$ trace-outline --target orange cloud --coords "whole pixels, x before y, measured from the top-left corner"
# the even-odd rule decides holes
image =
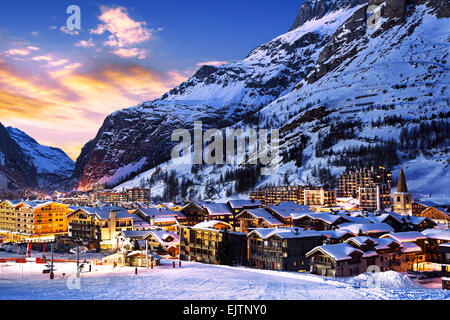
[[[167,72],[158,72],[139,65],[107,64],[86,71],[86,66],[80,63],[70,61],[59,69],[46,71],[49,76],[35,75],[20,70],[0,60],[0,119],[5,124],[14,126],[24,130],[40,142],[45,144],[62,148],[75,159],[81,148],[88,140],[94,137],[104,118],[113,111],[132,106],[158,97],[186,79],[187,75],[175,71]],[[50,55],[35,57],[37,61],[49,61]]]

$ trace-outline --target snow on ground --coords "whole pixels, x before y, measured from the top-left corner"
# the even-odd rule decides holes
[[[92,266],[92,273],[83,272],[78,286],[75,280],[75,263],[56,263],[55,280],[49,280],[48,274],[42,274],[43,265],[37,265],[32,263],[18,264],[11,262],[0,264],[0,299],[16,300],[31,299],[55,299],[62,300],[111,299],[176,300],[180,299],[191,300],[214,300],[218,299],[235,300],[243,299],[250,300],[321,300],[430,299],[436,300],[450,299],[450,291],[441,290],[437,285],[429,289],[412,282],[404,275],[393,272],[380,273],[375,275],[364,275],[340,279],[326,278],[306,273],[280,272],[236,267],[219,266],[190,262],[182,262],[182,267],[173,268],[171,260],[163,260],[162,265],[152,269],[139,268],[136,276],[132,267],[116,268],[109,266]],[[11,254],[0,253],[0,257],[11,256]],[[369,280],[375,276],[375,281]]]

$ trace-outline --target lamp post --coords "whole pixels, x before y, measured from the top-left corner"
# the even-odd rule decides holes
[[[53,280],[54,278],[54,271],[53,273],[54,268],[54,264],[53,247],[53,242],[51,242],[51,260],[50,275],[50,279]]]

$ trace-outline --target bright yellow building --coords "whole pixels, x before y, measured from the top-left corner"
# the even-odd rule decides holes
[[[67,225],[66,216],[71,210],[68,206],[57,202],[39,201],[11,201],[7,200],[0,203],[0,235],[5,236],[5,241],[22,242],[26,239],[57,234],[63,234],[67,232]]]

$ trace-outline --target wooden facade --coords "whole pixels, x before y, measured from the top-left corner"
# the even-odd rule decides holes
[[[180,260],[190,261],[194,261],[211,264],[234,264],[245,265],[247,256],[247,234],[227,231],[232,227],[228,224],[221,222],[212,228],[181,226],[180,231]]]
[[[276,229],[265,238],[257,229],[248,234],[248,260],[249,266],[255,268],[282,271],[304,271],[309,270],[309,260],[305,254],[322,243],[325,237],[315,232],[303,232],[290,227],[291,231],[285,230],[278,233]]]

